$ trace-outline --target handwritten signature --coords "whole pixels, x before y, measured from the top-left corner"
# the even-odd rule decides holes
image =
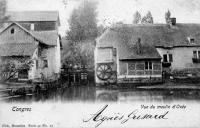
[[[113,114],[113,116],[104,115],[104,113],[103,113],[108,107],[108,105],[105,105],[105,106],[96,112],[96,113],[90,115],[92,116],[86,119],[83,119],[83,122],[86,123],[91,121],[96,122],[95,128],[99,127],[103,122],[108,121],[120,121],[121,124],[125,124],[126,123],[130,120],[132,119],[133,120],[142,120],[157,119],[159,120],[164,119],[168,119],[167,117],[167,113],[168,115],[169,111],[167,111],[161,114],[139,114],[139,110],[137,109],[133,110],[133,111],[126,115],[125,114],[117,113]]]

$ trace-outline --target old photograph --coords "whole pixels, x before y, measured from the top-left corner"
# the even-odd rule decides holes
[[[0,127],[52,127],[56,128],[81,127],[146,127],[200,127],[198,120],[200,121],[200,27],[200,0],[83,0],[0,0],[0,120],[4,121]],[[65,118],[60,110],[69,114],[65,115],[73,115],[73,121],[68,121],[69,125],[63,120]],[[114,115],[104,117],[102,113],[108,110],[111,104],[114,111]],[[143,120],[135,125],[126,125],[132,119]],[[130,109],[133,103],[135,108],[139,107],[126,117],[125,113]],[[46,112],[50,106],[56,107],[50,113]],[[51,123],[38,125],[39,122],[43,120]],[[25,113],[25,115],[16,115],[16,110]],[[12,124],[12,122],[18,123],[17,117],[21,118],[20,124]],[[146,115],[139,115],[138,109],[145,113]],[[96,124],[81,125],[92,121]],[[22,120],[29,124],[21,124]],[[120,126],[116,123],[116,119],[120,122]],[[44,118],[41,119],[36,117],[40,115]],[[30,124],[34,119],[37,122]],[[146,109],[151,113],[146,114]],[[8,116],[13,113],[13,118]],[[161,126],[157,123],[161,120]],[[4,111],[5,107],[9,112]],[[85,115],[85,111],[90,112]],[[59,121],[52,122],[54,119]],[[42,113],[48,115],[42,116]],[[53,117],[54,114],[59,117]],[[93,114],[98,110],[97,114]],[[28,116],[26,112],[30,112]],[[29,118],[33,119],[31,122]]]

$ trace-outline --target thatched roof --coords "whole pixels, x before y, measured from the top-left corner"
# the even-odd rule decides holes
[[[127,25],[123,24],[121,25],[117,25],[110,28],[103,33],[97,40],[97,47],[116,47],[120,48],[118,50],[119,58],[124,59],[130,59],[151,58],[158,58],[160,57],[155,47],[174,47],[191,46],[200,46],[200,24],[176,24],[176,26],[171,26],[164,24],[147,24],[131,25]],[[136,43],[138,39],[139,37],[141,40],[142,50],[142,54],[136,54]],[[190,37],[194,38],[194,43],[190,43],[187,38]]]

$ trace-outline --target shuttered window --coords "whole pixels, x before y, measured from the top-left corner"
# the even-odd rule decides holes
[[[200,51],[193,51],[193,58],[200,58]]]
[[[163,57],[163,62],[167,62],[167,54],[164,54]]]
[[[173,62],[173,58],[172,54],[169,54],[169,62]]]
[[[171,54],[163,54],[163,62],[173,62],[173,55]]]

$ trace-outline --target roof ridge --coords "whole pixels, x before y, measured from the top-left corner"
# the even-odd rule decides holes
[[[27,31],[32,32],[42,33],[49,32],[57,32],[58,34],[58,30],[51,30],[39,31],[29,30]]]
[[[135,27],[139,26],[137,27],[142,26],[167,26],[170,24],[162,23],[156,23],[152,24],[116,24],[108,28],[112,28],[110,29],[115,28],[129,27],[134,27],[137,26]],[[200,25],[200,23],[175,23],[178,25]]]

